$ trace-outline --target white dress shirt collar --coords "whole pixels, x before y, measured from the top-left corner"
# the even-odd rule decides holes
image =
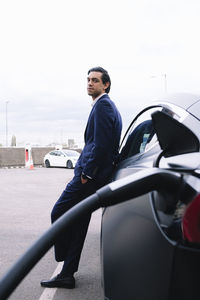
[[[104,93],[100,95],[92,101],[92,105],[91,103],[92,107],[96,104],[96,103],[102,96],[106,94],[107,93]]]

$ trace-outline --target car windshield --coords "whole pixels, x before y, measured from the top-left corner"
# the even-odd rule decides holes
[[[79,155],[79,153],[75,151],[73,151],[63,150],[63,151],[67,156],[74,157],[78,157]]]

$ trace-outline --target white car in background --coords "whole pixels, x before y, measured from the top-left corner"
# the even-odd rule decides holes
[[[55,150],[51,151],[44,156],[44,163],[45,167],[65,167],[70,169],[75,167],[75,165],[80,155],[81,154],[76,151],[72,150],[67,150],[64,149],[60,150]]]

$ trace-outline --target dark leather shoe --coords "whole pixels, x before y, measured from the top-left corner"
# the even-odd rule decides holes
[[[61,277],[58,273],[58,275],[47,281],[41,281],[41,285],[42,287],[51,288],[62,288],[71,289],[75,288],[75,279],[72,274],[66,277]]]

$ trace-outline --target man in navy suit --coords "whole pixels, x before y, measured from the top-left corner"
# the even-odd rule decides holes
[[[53,208],[51,216],[52,222],[56,221],[57,219],[72,207],[85,198],[107,183],[112,172],[115,160],[118,154],[119,145],[122,126],[121,116],[114,103],[108,96],[110,90],[111,82],[108,72],[104,69],[100,67],[89,69],[87,80],[87,90],[93,101],[91,113],[90,113],[85,131],[85,145],[77,163],[75,167],[73,179],[69,182],[65,189]],[[51,287],[74,288],[75,284],[74,273],[77,272],[80,258],[91,215],[86,215],[81,219],[77,225],[73,226],[58,238],[55,244],[55,255],[56,261],[64,261],[63,267],[60,274],[47,281],[42,281],[41,285],[45,287]]]

